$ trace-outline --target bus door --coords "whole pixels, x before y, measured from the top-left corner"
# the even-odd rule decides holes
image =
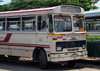
[[[37,43],[40,44],[45,43],[45,45],[48,41],[47,26],[47,15],[39,15],[37,21],[37,27],[38,33],[36,35],[37,39]]]

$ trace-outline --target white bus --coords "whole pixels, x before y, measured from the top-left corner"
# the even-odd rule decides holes
[[[86,32],[84,22],[84,9],[80,7],[67,5],[61,5],[63,6],[58,6],[47,8],[34,9],[28,10],[12,11],[4,12],[0,12],[0,55],[5,55],[9,57],[14,56],[22,57],[26,57],[33,58],[31,59],[35,62],[39,62],[41,68],[46,68],[47,64],[47,62],[58,62],[67,61],[69,65],[73,65],[76,63],[73,61],[77,60],[82,59],[87,57],[86,42]]]

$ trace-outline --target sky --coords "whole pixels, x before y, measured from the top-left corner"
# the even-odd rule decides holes
[[[11,0],[2,0],[5,2],[1,2],[0,5],[1,5],[11,2]]]
[[[5,1],[0,4],[1,5],[11,2],[10,1],[12,0],[2,0]],[[95,5],[99,7],[100,10],[100,0],[99,2],[95,4]]]
[[[99,7],[100,10],[100,0],[99,2],[95,4],[95,5]]]

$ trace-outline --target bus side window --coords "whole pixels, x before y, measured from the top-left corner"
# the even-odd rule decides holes
[[[4,31],[5,29],[5,18],[0,18],[0,31]]]
[[[41,32],[46,32],[47,30],[47,16],[45,15],[40,15],[42,16],[38,16],[38,31]]]
[[[35,33],[35,15],[28,15],[26,16],[22,16],[22,30],[25,31],[34,31]]]
[[[20,31],[20,16],[17,16],[13,17],[7,17],[7,30],[10,31]]]
[[[52,34],[53,30],[53,24],[52,19],[52,15],[49,15],[49,32],[51,32]]]

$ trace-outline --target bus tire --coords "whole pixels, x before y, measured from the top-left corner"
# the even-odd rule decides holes
[[[68,61],[67,64],[68,62],[68,66],[73,67],[75,67],[73,66],[77,63],[74,61]]]
[[[39,62],[41,69],[45,69],[47,67],[47,63],[46,52],[45,54],[44,50],[40,49],[39,58]]]

